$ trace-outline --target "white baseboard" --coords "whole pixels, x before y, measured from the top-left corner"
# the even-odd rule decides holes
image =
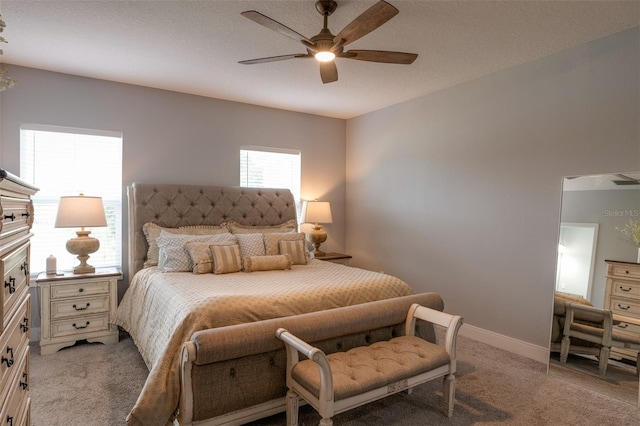
[[[515,354],[523,356],[545,364],[549,363],[549,348],[539,346],[477,327],[467,324],[463,324],[458,334],[469,338]]]
[[[41,331],[40,327],[36,327],[38,328],[31,328],[30,333],[30,343],[38,342],[40,341]]]

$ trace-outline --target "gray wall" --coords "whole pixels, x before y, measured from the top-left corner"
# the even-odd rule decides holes
[[[589,223],[599,223],[591,300],[594,305],[604,308],[604,295],[606,287],[606,269],[605,259],[633,262],[637,262],[638,248],[617,229],[624,228],[629,219],[640,220],[640,190],[591,190],[587,191],[563,191],[561,218],[562,222]]]
[[[347,121],[347,247],[356,265],[383,271],[402,277],[418,291],[436,291],[442,293],[447,311],[461,314],[469,324],[541,346],[548,346],[563,176],[640,170],[640,34],[638,28],[394,106]]]
[[[1,111],[0,166],[19,176],[19,128],[22,123],[32,123],[123,132],[123,187],[135,181],[146,182],[239,185],[239,148],[244,144],[296,149],[301,150],[302,170],[301,195],[303,199],[318,199],[331,202],[334,223],[326,225],[329,238],[323,245],[326,250],[345,251],[345,121],[154,89],[62,74],[10,65],[11,75],[19,81],[14,88],[0,93]],[[123,215],[124,219],[123,244],[124,268],[126,268],[126,195],[123,188]],[[32,265],[32,271],[43,270],[45,265]],[[100,161],[88,152],[88,161]],[[121,295],[126,285],[123,281],[119,286]]]

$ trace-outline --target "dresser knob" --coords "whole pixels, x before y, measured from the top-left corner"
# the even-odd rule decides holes
[[[619,289],[623,292],[630,292],[632,289],[632,287],[625,288],[621,286],[619,286]]]
[[[630,309],[631,307],[628,305],[627,305],[623,307],[622,305],[618,304],[617,303],[618,308],[622,310],[626,310],[625,311]]]
[[[4,219],[11,219],[9,220],[14,221],[16,217],[15,214],[12,213],[11,215],[4,215]]]
[[[8,368],[12,366],[14,363],[13,349],[9,347],[7,347],[7,351],[6,351],[11,357],[12,358],[8,358],[4,356],[3,355],[0,359],[0,364],[4,362],[7,366]]]
[[[28,375],[25,371],[22,376],[22,377],[24,381],[20,381],[19,384],[20,387],[24,390],[26,390],[28,387]]]
[[[4,287],[7,288],[8,286],[9,290],[9,294],[13,294],[16,290],[15,283],[15,278],[10,276],[8,283],[6,280],[4,283]]]
[[[75,305],[74,303],[73,308],[77,311],[82,311],[87,309],[90,305],[90,303],[86,303],[86,306],[82,307],[77,307],[76,303]]]
[[[21,323],[20,325],[20,329],[21,329],[23,333],[26,333],[29,329],[28,325],[29,319],[24,317],[22,325]]]

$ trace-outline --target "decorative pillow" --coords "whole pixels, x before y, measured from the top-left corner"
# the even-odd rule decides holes
[[[242,259],[248,256],[265,256],[265,248],[263,239],[263,235],[259,233],[255,233],[253,234],[234,234],[237,240],[240,247],[240,255]]]
[[[237,243],[229,244],[219,243],[221,244],[210,245],[210,249],[213,259],[213,274],[222,274],[238,272],[241,270],[242,266],[240,255],[239,246]]]
[[[244,270],[247,272],[281,270],[287,270],[291,269],[292,262],[291,257],[288,253],[283,255],[261,256],[251,256],[244,258]]]
[[[234,234],[272,233],[282,233],[297,232],[297,222],[294,218],[281,224],[272,226],[252,226],[242,225],[237,222],[233,221],[229,221],[227,224],[229,231]]]
[[[291,258],[292,264],[297,265],[303,265],[307,264],[307,260],[306,255],[307,251],[305,247],[305,240],[281,240],[278,242],[279,250],[279,254],[288,254]]]
[[[303,242],[305,241],[305,233],[269,233],[263,235],[265,250],[266,255],[275,255],[280,254],[279,240],[280,241],[284,240],[289,241],[297,241],[299,240]],[[308,262],[308,253],[305,249],[305,257]]]
[[[190,258],[192,266],[192,272],[196,274],[213,273],[213,258],[209,247],[210,243],[206,242],[200,242],[190,241],[185,244],[185,246]]]
[[[235,238],[231,233],[226,233],[211,235],[201,235],[175,234],[162,230],[159,237],[156,239],[159,249],[159,255],[158,266],[164,272],[175,272],[192,271],[193,268],[189,254],[186,248],[186,243],[192,241],[209,243],[209,244],[228,241],[229,242],[235,242]]]
[[[157,240],[162,230],[175,234],[202,235],[210,235],[230,232],[226,227],[212,225],[200,226],[186,226],[178,228],[166,228],[151,222],[143,224],[143,232],[147,240],[148,248],[146,260],[143,265],[144,268],[158,265],[159,255],[159,249],[157,244]]]

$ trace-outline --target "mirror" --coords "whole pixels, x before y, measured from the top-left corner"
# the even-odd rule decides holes
[[[640,341],[640,281],[639,246],[631,236],[632,226],[640,223],[640,172],[635,172],[564,178],[558,241],[558,251],[549,373],[585,387],[640,407],[640,399],[636,369],[637,352],[612,350],[603,376],[599,368],[599,344],[572,339],[566,362],[562,362],[560,354],[562,344],[565,302],[571,302],[590,305],[605,310],[612,310],[614,317],[614,331],[627,333]],[[636,230],[640,241],[640,224]],[[618,283],[621,291],[615,290]]]

